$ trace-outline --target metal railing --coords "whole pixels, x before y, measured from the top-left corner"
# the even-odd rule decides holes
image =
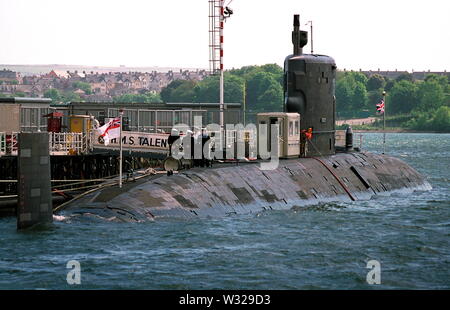
[[[335,133],[335,146],[341,147],[345,147],[346,139],[346,130],[336,130]],[[359,141],[359,149],[362,150],[363,148],[363,134],[359,133],[354,133],[353,136],[353,146],[356,146]]]
[[[91,135],[90,133],[57,133],[49,132],[49,149],[50,155],[74,155],[85,154],[93,150]],[[18,156],[18,133],[16,132],[10,133],[0,132],[0,156]]]
[[[4,132],[1,132],[0,135],[0,156],[2,156],[6,154],[6,136]]]
[[[17,156],[18,152],[18,142],[17,144],[18,138],[18,134],[19,133],[15,132],[10,133],[2,132],[0,134],[0,156],[4,156],[6,155],[13,156]]]
[[[92,143],[91,134],[81,133],[57,133],[49,132],[49,147],[50,155],[74,155],[85,154],[92,150]]]

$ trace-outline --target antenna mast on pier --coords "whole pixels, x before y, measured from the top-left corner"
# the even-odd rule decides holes
[[[208,0],[209,4],[209,50],[210,54],[209,59],[209,68],[211,74],[220,74],[220,89],[219,93],[220,111],[220,125],[223,130],[224,127],[224,82],[223,71],[224,67],[223,62],[223,37],[224,23],[225,19],[233,14],[233,11],[227,7],[224,7],[224,0]]]

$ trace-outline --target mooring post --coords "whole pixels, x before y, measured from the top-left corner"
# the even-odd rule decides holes
[[[353,132],[351,127],[349,126],[346,130],[346,136],[345,145],[346,151],[351,151],[353,148]]]
[[[50,157],[49,154],[49,136],[47,132],[40,132],[36,133],[20,133],[18,141],[19,142],[18,161],[18,194],[17,217],[17,230],[30,227],[36,224],[49,223],[53,221],[53,215],[51,189]]]

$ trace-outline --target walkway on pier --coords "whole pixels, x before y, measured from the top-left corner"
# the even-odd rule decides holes
[[[109,145],[104,145],[100,138],[98,133],[94,132],[86,133],[77,133],[73,132],[67,133],[57,133],[49,132],[49,147],[50,155],[54,156],[75,155],[83,155],[109,152],[114,153],[119,151],[120,146],[119,139],[112,139]],[[161,133],[152,133],[123,131],[122,144],[123,142],[123,151],[127,153],[139,153],[145,157],[155,155],[155,157],[160,157],[167,154],[169,149],[168,142],[169,134]],[[18,132],[8,133],[0,132],[0,156],[18,156]]]

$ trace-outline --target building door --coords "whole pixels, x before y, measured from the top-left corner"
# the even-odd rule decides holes
[[[278,149],[279,157],[283,157],[284,156],[283,149],[283,141],[284,123],[284,119],[279,117],[271,117],[270,120],[270,124],[268,130],[268,138],[267,136],[268,142],[268,151],[271,152],[272,148],[271,142],[272,132],[272,125],[277,124],[278,126],[278,135],[277,139],[278,143]]]

